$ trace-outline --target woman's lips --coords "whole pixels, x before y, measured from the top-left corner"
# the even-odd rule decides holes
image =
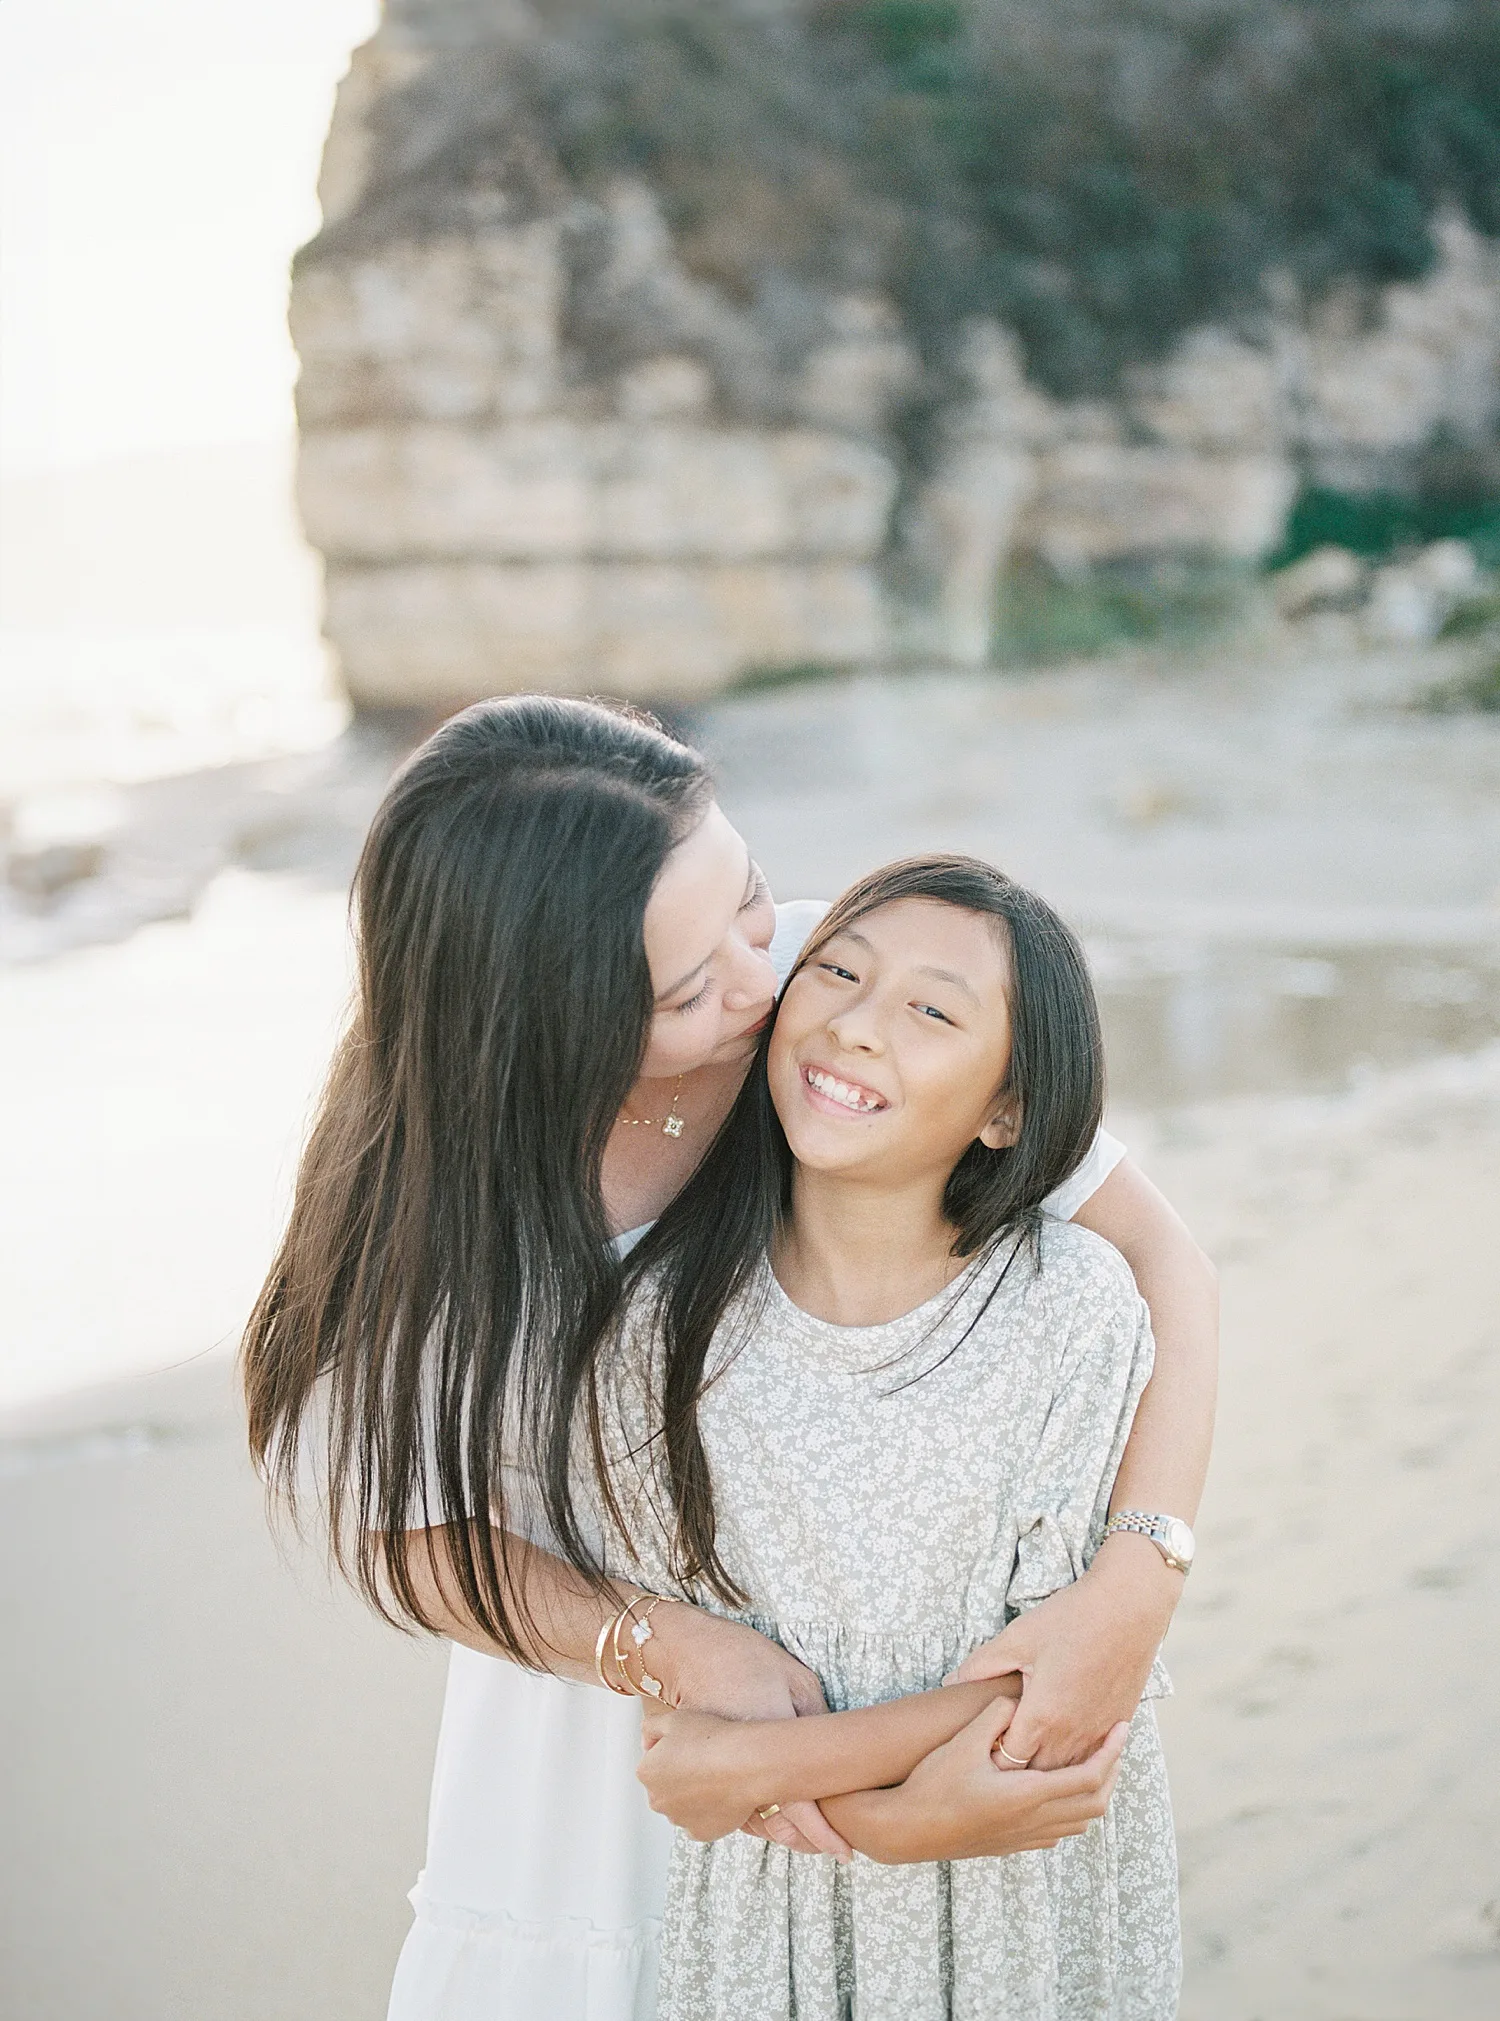
[[[806,1096],[810,1103],[828,1113],[843,1116],[866,1116],[878,1113],[888,1106],[886,1099],[876,1090],[836,1074],[833,1070],[814,1064],[802,1067],[800,1076]]]

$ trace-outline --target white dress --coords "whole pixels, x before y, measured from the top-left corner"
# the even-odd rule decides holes
[[[415,1916],[393,1982],[387,2021],[655,2021],[660,1933],[673,1829],[650,1809],[635,1774],[640,1752],[638,1705],[589,1686],[534,1673],[454,1645],[430,1799],[426,1863],[411,1896]],[[1062,1219],[1073,1215],[1124,1155],[1124,1147],[1102,1132],[1082,1167],[1047,1205]],[[812,900],[780,906],[772,956],[783,980],[825,906]]]
[[[1122,1257],[1088,1230],[1045,1220],[1037,1250],[1011,1239],[925,1305],[886,1325],[839,1327],[796,1308],[766,1266],[720,1325],[698,1418],[715,1495],[718,1553],[746,1603],[734,1613],[814,1669],[835,1712],[929,1689],[1009,1620],[1080,1576],[1102,1536],[1116,1472],[1153,1357],[1148,1315]],[[660,2021],[1172,2021],[1180,1973],[1174,1834],[1153,1707],[1136,1713],[1108,1814],[1048,1852],[887,1868],[860,1856],[847,1868],[736,1833],[706,1845],[677,1834],[669,1872],[660,1987]],[[617,1366],[604,1433],[625,1534],[609,1552],[610,1570],[653,1589],[704,1602],[673,1577],[673,1516],[659,1437],[657,1352],[646,1301]]]

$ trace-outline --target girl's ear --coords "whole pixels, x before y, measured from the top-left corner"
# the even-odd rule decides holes
[[[1022,1119],[1020,1105],[1013,1096],[1005,1096],[980,1133],[979,1141],[992,1150],[1013,1147],[1019,1137]]]

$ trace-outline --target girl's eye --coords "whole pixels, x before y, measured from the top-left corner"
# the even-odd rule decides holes
[[[832,962],[824,961],[818,965],[825,972],[854,983],[858,983],[858,977],[846,969]]]
[[[920,1003],[913,1006],[923,1016],[946,1023],[952,1022],[943,1012],[933,1005]]]
[[[712,979],[707,979],[698,992],[691,998],[673,1007],[673,1014],[688,1014],[701,1007],[709,995],[712,987]]]

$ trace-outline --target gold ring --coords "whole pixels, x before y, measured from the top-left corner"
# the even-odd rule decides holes
[[[1006,1750],[1002,1741],[996,1741],[996,1750],[1009,1764],[1019,1769],[1026,1769],[1029,1765],[1029,1758],[1023,1760],[1015,1757]]]
[[[781,1806],[774,1803],[764,1808],[758,1809],[757,1815],[763,1822],[780,1813]]]

